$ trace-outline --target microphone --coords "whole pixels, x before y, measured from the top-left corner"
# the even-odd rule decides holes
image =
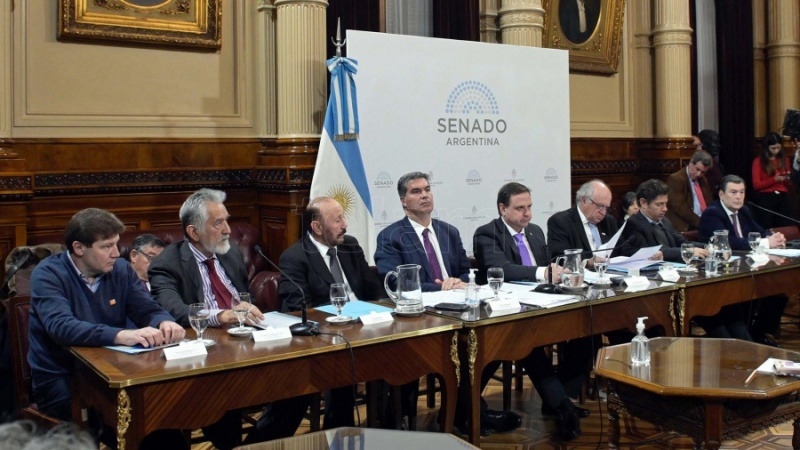
[[[316,324],[308,322],[307,315],[307,304],[304,292],[297,282],[290,277],[276,264],[267,257],[262,251],[260,245],[255,245],[254,248],[259,255],[272,266],[286,279],[294,285],[300,293],[302,298],[301,307],[301,323],[297,323],[290,326],[289,328],[293,336],[311,336],[319,334],[319,330]]]
[[[793,223],[800,225],[800,221],[777,212],[763,207],[754,203],[751,201],[747,201],[747,205],[753,207],[754,207],[769,213],[785,219],[790,221]]]

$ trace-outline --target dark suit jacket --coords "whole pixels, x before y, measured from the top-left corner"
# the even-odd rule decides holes
[[[498,218],[489,223],[478,228],[474,235],[474,254],[478,264],[478,271],[476,275],[476,281],[480,284],[486,284],[486,270],[491,267],[503,267],[505,281],[536,281],[536,272],[538,267],[524,266],[515,240],[502,220]],[[538,225],[530,224],[523,230],[532,252],[536,263],[547,268],[550,259],[542,229]]]
[[[404,264],[417,264],[422,267],[420,277],[423,291],[441,291],[441,286],[435,283],[422,242],[411,224],[410,219],[407,217],[390,225],[380,232],[377,238],[377,249],[374,257],[381,279],[390,271],[395,271],[397,266]],[[433,218],[432,226],[436,234],[442,255],[444,265],[449,276],[459,278],[464,281],[468,281],[470,262],[467,256],[457,229],[453,226]]]
[[[666,216],[672,223],[676,231],[680,232],[699,228],[700,217],[694,213],[693,206],[693,190],[685,166],[678,171],[672,174],[668,178],[667,183],[669,187],[668,198],[668,208]],[[713,201],[712,192],[708,181],[704,175],[699,180],[702,193],[707,206]]]
[[[195,258],[189,247],[190,243],[185,240],[168,245],[160,255],[154,259],[148,271],[151,285],[151,293],[157,302],[173,316],[177,322],[184,326],[189,326],[188,315],[190,304],[204,302],[204,295],[201,275]],[[233,285],[240,292],[249,292],[247,271],[241,254],[237,248],[232,245],[229,251],[222,255],[216,255]]]
[[[654,246],[660,244],[656,236],[654,227],[641,212],[630,217],[620,238],[626,240],[630,239],[629,244],[620,250],[622,254],[628,256],[632,255],[641,248]],[[663,254],[665,261],[682,262],[681,252],[680,250],[681,244],[687,241],[680,233],[676,232],[670,221],[666,217],[661,221],[669,246],[662,246],[660,250]]]
[[[559,18],[562,31],[567,38],[572,42],[578,44],[584,43],[593,33],[597,26],[600,12],[600,0],[585,0],[585,13],[586,31],[581,33],[579,23],[579,11],[575,0],[561,0],[559,7]]]
[[[288,276],[302,288],[308,307],[320,306],[330,302],[329,289],[334,281],[330,271],[318,249],[314,244],[311,237],[307,234],[282,253],[279,260],[280,267]],[[337,245],[337,253],[340,265],[351,289],[359,300],[374,300],[386,297],[382,284],[373,270],[368,266],[362,249],[355,238],[345,235],[344,243]],[[293,311],[301,309],[302,297],[296,286],[282,275],[278,290],[284,311]]]
[[[550,258],[563,255],[566,249],[585,249],[580,258],[587,259],[592,257],[591,246],[584,229],[577,207],[573,207],[567,210],[559,212],[551,216],[548,220],[548,244],[550,251]],[[597,226],[602,242],[605,243],[619,230],[615,219],[611,216],[607,214],[604,219]]]
[[[709,205],[703,213],[700,220],[699,239],[704,242],[708,242],[709,238],[714,235],[714,231],[725,229],[729,231],[728,238],[731,246],[733,250],[750,250],[748,239],[748,233],[753,232],[760,232],[763,238],[765,235],[765,229],[758,224],[752,217],[752,213],[747,206],[743,206],[738,212],[738,220],[742,233],[742,237],[737,239],[732,221],[725,211],[720,201],[718,200]]]

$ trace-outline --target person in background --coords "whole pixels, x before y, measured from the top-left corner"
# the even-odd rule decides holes
[[[156,257],[163,251],[165,246],[164,242],[159,239],[155,235],[146,233],[136,237],[133,242],[129,254],[129,258],[131,265],[139,278],[150,292],[150,286],[148,272],[152,260]]]
[[[753,202],[757,207],[753,209],[755,221],[766,229],[791,225],[791,221],[770,212],[757,208],[759,206],[786,216],[791,216],[791,208],[788,193],[791,182],[790,177],[791,166],[783,150],[783,138],[779,133],[771,132],[764,137],[760,154],[752,162],[752,179],[754,194]]]
[[[621,202],[622,208],[624,215],[623,220],[627,220],[631,216],[639,212],[639,208],[636,196],[636,192],[630,191],[623,195]]]
[[[670,175],[667,179],[669,205],[667,215],[676,231],[680,232],[697,229],[702,212],[713,199],[710,185],[704,176],[713,166],[713,160],[710,154],[702,150],[698,150],[692,156],[687,166]]]
[[[693,136],[693,144],[696,150],[703,150],[711,155],[713,162],[705,176],[711,189],[714,199],[716,199],[720,181],[725,174],[724,167],[720,161],[721,143],[719,135],[715,130],[705,129],[700,131],[697,135]]]

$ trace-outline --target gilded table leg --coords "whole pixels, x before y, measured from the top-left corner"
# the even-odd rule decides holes
[[[685,300],[685,292],[682,288],[672,293],[670,298],[669,313],[673,321],[672,326],[674,336],[683,336],[689,333],[684,333]]]
[[[121,389],[118,394],[117,417],[117,445],[118,450],[124,450],[126,446],[125,432],[126,433],[130,424],[131,418],[130,398],[125,390]]]
[[[480,373],[476,382],[475,378],[475,365],[477,360],[478,348],[477,336],[475,330],[471,329],[468,334],[467,347],[467,354],[469,373],[469,388],[471,404],[469,426],[469,441],[476,446],[480,441],[480,393],[481,375]]]
[[[459,386],[461,381],[460,364],[460,360],[458,352],[459,332],[455,330],[451,341],[450,354],[451,360],[454,364],[457,383],[457,386]]]
[[[468,340],[468,363],[470,379],[470,384],[474,384],[475,372],[475,364],[477,357],[478,348],[477,337],[474,329],[471,329],[469,333]]]

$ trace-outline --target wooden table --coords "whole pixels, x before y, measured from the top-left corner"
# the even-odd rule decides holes
[[[689,278],[682,277],[680,282],[682,292],[677,303],[677,314],[680,336],[689,336],[691,327],[690,320],[696,316],[714,316],[725,306],[778,294],[792,295],[800,292],[800,258],[790,258],[771,256],[768,263],[756,267],[745,255],[741,258],[731,263],[729,268],[720,272],[719,276],[707,277],[702,270],[696,276]]]
[[[429,373],[438,374],[442,390],[440,420],[444,432],[452,432],[458,378],[457,337],[461,322],[426,314],[419,317],[395,317],[394,322],[365,326],[359,323],[343,326],[328,326],[324,320],[325,314],[311,309],[308,318],[321,322],[321,332],[339,333],[351,343],[354,361],[342,338],[329,336],[299,337],[271,343],[254,343],[251,339],[231,337],[223,329],[208,329],[205,336],[216,340],[206,356],[170,361],[165,360],[161,351],[129,355],[103,348],[72,347],[72,352],[77,358],[75,391],[73,398],[74,419],[80,423],[80,407],[90,407],[99,411],[106,422],[117,429],[118,449],[137,448],[143,437],[154,430],[166,428],[194,429],[214,423],[227,411],[264,404],[272,401],[349,385],[359,382],[383,379],[391,385],[405,384]],[[186,335],[195,336],[191,330]]]
[[[800,449],[800,404],[798,400],[799,379],[758,374],[748,383],[744,383],[752,371],[770,357],[800,361],[800,353],[734,339],[659,338],[650,340],[651,362],[649,366],[631,366],[630,343],[601,349],[596,364],[596,374],[608,379],[609,447],[617,448],[619,444],[619,413],[628,414],[691,437],[700,449],[704,441],[708,449],[718,449],[722,441],[736,438],[790,420],[794,420],[793,448]]]
[[[480,386],[481,374],[486,366],[493,361],[500,360],[509,361],[523,359],[536,347],[620,329],[635,331],[636,317],[649,316],[647,323],[648,329],[658,325],[664,327],[667,335],[674,335],[673,318],[678,286],[674,284],[651,281],[650,289],[634,293],[624,293],[622,288],[583,291],[592,300],[584,301],[550,309],[536,309],[523,306],[522,312],[492,318],[484,306],[462,313],[453,313],[441,311],[437,313],[462,320],[465,324],[462,333],[462,371],[467,371],[467,381],[470,385],[471,411],[468,438],[471,443],[480,442],[479,416]]]

